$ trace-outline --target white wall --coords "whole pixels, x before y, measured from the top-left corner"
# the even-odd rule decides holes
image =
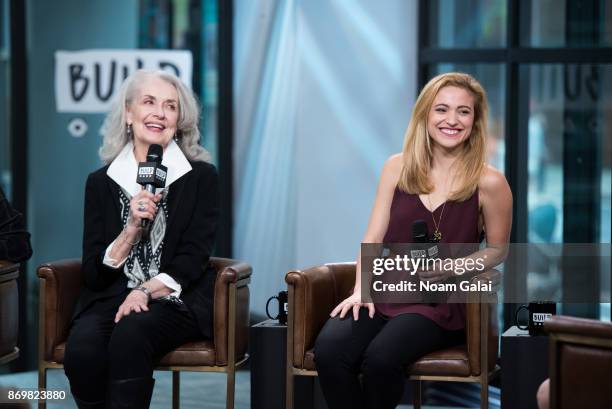
[[[235,0],[235,139],[234,143],[235,193],[234,256],[252,264],[254,269],[251,309],[262,313],[267,298],[285,287],[284,278],[286,271],[326,262],[354,260],[366,227],[382,165],[388,156],[400,150],[416,93],[417,27],[417,1],[317,0]]]

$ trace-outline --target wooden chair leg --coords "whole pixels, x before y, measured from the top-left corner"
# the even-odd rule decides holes
[[[413,381],[413,403],[414,409],[421,409],[422,399],[422,381],[418,380],[414,380],[416,381]]]
[[[487,375],[481,375],[481,383],[480,381],[481,387],[480,399],[481,401],[481,409],[488,409],[488,379]]]
[[[229,364],[228,362],[227,381],[226,407],[226,409],[234,409],[235,391],[235,365]]]
[[[47,388],[46,387],[46,382],[47,368],[43,367],[39,364],[38,373],[38,386],[39,390]],[[38,403],[38,409],[46,409],[46,400],[39,400]]]
[[[179,409],[180,407],[180,371],[172,371],[172,408],[175,409]]]
[[[294,399],[293,395],[294,393],[294,378],[290,367],[287,368],[286,379],[286,404],[285,408],[288,409],[293,409],[294,405]]]

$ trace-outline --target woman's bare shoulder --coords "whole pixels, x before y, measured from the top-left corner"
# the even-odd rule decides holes
[[[508,188],[508,184],[504,174],[500,171],[494,167],[486,163],[481,175],[478,186],[480,190],[484,193],[489,194],[494,194],[499,191]]]
[[[403,153],[398,153],[390,156],[386,161],[383,168],[382,174],[382,178],[397,182],[399,179],[403,164]]]
[[[488,203],[495,206],[500,202],[506,202],[511,204],[513,199],[511,190],[504,174],[492,166],[487,164],[484,168],[478,185],[479,189],[479,203],[480,207]]]

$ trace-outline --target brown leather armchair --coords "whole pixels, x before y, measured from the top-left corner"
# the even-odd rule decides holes
[[[0,365],[7,363],[19,357],[19,348],[17,347],[18,329],[18,316],[19,310],[17,280],[19,273],[19,265],[8,261],[0,260]]]
[[[335,263],[316,266],[303,271],[289,271],[285,279],[288,285],[288,311],[286,394],[286,409],[293,409],[293,388],[294,376],[317,376],[314,360],[314,343],[319,332],[327,320],[332,309],[341,301],[349,295],[353,287],[356,267],[353,263]],[[466,307],[466,344],[434,352],[423,357],[406,369],[408,377],[414,381],[414,408],[421,408],[421,383],[426,380],[437,381],[478,382],[481,386],[481,408],[488,408],[488,384],[490,379],[500,369],[496,365],[498,346],[498,331],[496,317],[497,295],[495,291],[491,293],[469,293]],[[501,275],[497,270],[490,270],[471,278],[471,283],[492,281],[495,290],[500,281]]]
[[[217,271],[217,275],[214,293],[214,335],[213,339],[187,343],[164,356],[155,369],[172,371],[173,387],[173,409],[179,409],[180,371],[213,372],[223,372],[227,373],[226,408],[234,409],[235,369],[248,360],[249,299],[250,295],[248,285],[250,281],[251,269],[249,265],[236,260],[212,257],[211,262]],[[39,353],[39,388],[46,388],[46,372],[48,368],[63,368],[64,349],[74,306],[83,283],[80,260],[71,260],[58,261],[42,265],[37,269],[40,280]],[[45,409],[46,401],[39,401],[39,409]]]
[[[612,408],[612,394],[610,390],[610,379],[612,379],[612,323],[588,319],[564,316],[555,316],[544,322],[544,328],[550,335],[549,361],[550,389],[550,409],[587,408],[597,409]]]

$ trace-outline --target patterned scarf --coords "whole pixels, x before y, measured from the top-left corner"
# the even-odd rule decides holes
[[[157,206],[162,211],[158,211],[151,227],[148,239],[143,237],[137,244],[132,247],[124,266],[124,272],[128,279],[128,287],[133,288],[138,286],[154,277],[160,273],[161,260],[168,217],[167,196],[167,189],[162,190],[162,199]],[[126,227],[130,211],[130,205],[131,195],[120,188],[119,192],[121,208],[122,223]]]

